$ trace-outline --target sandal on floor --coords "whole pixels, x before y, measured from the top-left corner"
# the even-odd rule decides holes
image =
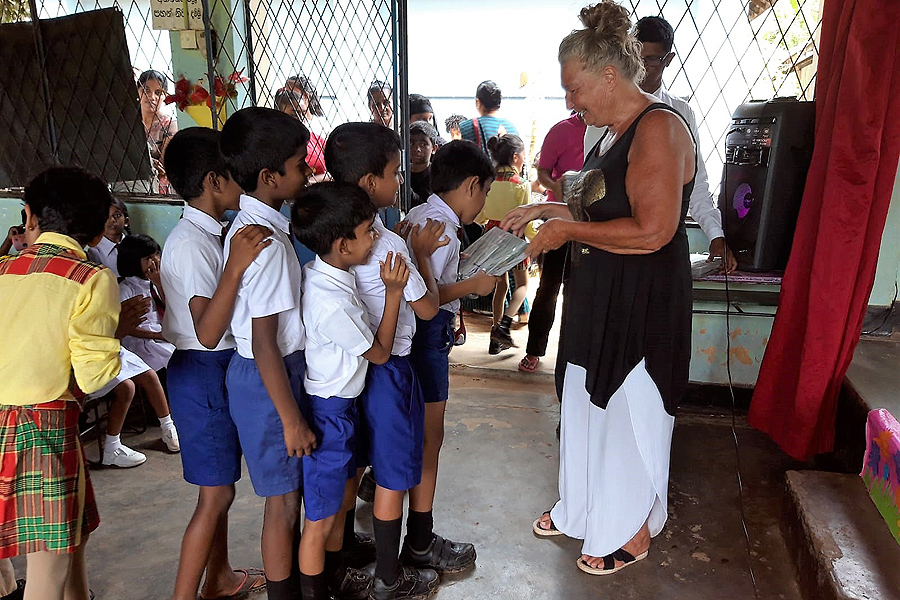
[[[592,575],[607,575],[615,573],[636,562],[645,559],[648,555],[648,550],[637,556],[632,555],[623,549],[620,549],[609,555],[603,557],[603,568],[598,568],[592,567],[580,557],[577,559],[577,565],[580,570]],[[623,562],[619,567],[615,566],[616,560]]]
[[[540,359],[539,357],[534,357],[526,355],[520,362],[518,366],[518,371],[529,373],[533,373],[537,370]]]
[[[235,600],[247,597],[248,595],[263,591],[266,587],[266,581],[264,571],[259,569],[250,568],[248,569],[235,569],[236,573],[243,574],[243,579],[237,588],[230,594],[213,598],[206,598],[199,596],[200,600]]]
[[[549,516],[551,511],[548,510],[542,513],[541,517],[537,518],[533,523],[533,532],[537,535],[543,537],[551,537],[560,535],[564,534],[556,528],[555,524],[550,519],[550,528],[546,529],[541,526],[541,520],[544,515]]]

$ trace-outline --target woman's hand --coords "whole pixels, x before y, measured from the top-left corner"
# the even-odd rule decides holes
[[[569,236],[568,229],[569,222],[556,218],[547,221],[538,228],[538,233],[528,246],[526,250],[526,255],[532,259],[536,259],[543,253],[560,247],[571,240]]]
[[[543,218],[544,210],[547,205],[543,203],[536,203],[517,207],[508,213],[503,219],[500,224],[500,228],[517,236],[522,236],[528,224],[532,221]]]

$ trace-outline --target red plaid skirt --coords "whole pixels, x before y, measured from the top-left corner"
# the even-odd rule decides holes
[[[49,403],[24,406],[0,405],[0,559],[42,551],[63,554],[73,552],[99,524],[99,518],[78,429],[80,406],[76,401],[57,400]]]

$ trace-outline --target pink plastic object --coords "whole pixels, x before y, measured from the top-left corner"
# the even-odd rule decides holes
[[[900,544],[900,424],[885,408],[869,411],[866,428],[866,451],[861,475],[872,499],[888,526],[896,541]]]

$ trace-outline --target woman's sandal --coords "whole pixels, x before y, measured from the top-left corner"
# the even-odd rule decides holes
[[[533,373],[538,369],[540,358],[527,355],[519,362],[518,369],[520,372]]]
[[[266,587],[266,581],[264,571],[259,569],[250,568],[248,569],[235,569],[236,573],[243,574],[243,579],[237,588],[230,594],[211,599],[207,599],[199,596],[200,600],[228,600],[246,598],[248,595],[263,591]]]
[[[550,518],[550,528],[546,529],[541,526],[541,521],[544,516],[549,516],[551,511],[548,510],[542,513],[541,517],[537,518],[533,523],[533,532],[537,535],[543,537],[550,537],[562,535],[564,534],[557,529]]]
[[[636,562],[645,559],[648,555],[648,550],[639,555],[634,556],[622,548],[613,553],[603,557],[603,567],[599,568],[593,567],[579,557],[577,561],[578,568],[586,573],[593,575],[609,575],[615,573]],[[625,564],[616,566],[617,560]]]

